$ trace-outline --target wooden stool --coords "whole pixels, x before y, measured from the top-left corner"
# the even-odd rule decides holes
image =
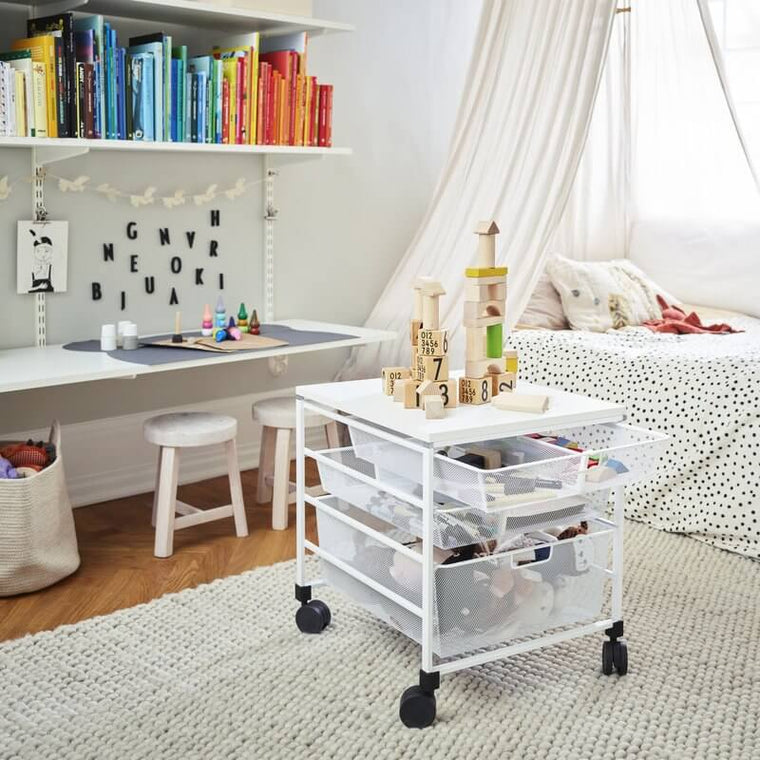
[[[289,479],[291,437],[296,427],[296,416],[295,399],[291,397],[280,397],[260,401],[253,405],[253,418],[262,424],[262,429],[256,499],[257,503],[272,502],[272,529],[277,530],[285,530],[288,526],[288,505],[295,501],[294,485]],[[324,426],[329,448],[336,448],[340,446],[337,426],[336,422],[311,411],[304,410],[304,425],[306,429]]]
[[[170,557],[173,552],[173,536],[175,530],[227,517],[234,516],[236,535],[244,538],[248,533],[236,446],[237,420],[230,416],[199,412],[163,414],[144,422],[144,434],[147,441],[160,447],[154,496],[152,523],[156,529],[154,554],[158,557]],[[225,444],[231,499],[230,505],[204,510],[184,503],[176,499],[179,458],[181,448],[204,446],[215,444]],[[175,513],[182,515],[176,518]]]

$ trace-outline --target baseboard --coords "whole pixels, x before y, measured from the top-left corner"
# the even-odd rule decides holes
[[[155,483],[157,449],[145,441],[142,430],[144,420],[158,414],[197,409],[197,405],[148,411],[141,413],[66,425],[62,427],[62,451],[69,494],[73,506],[77,507],[152,491]],[[279,392],[252,394],[203,403],[204,411],[231,415],[238,420],[238,453],[241,471],[258,467],[261,429],[251,418],[251,405],[256,401],[284,393]],[[227,473],[223,447],[184,450],[180,462],[179,480],[181,484],[200,481]],[[47,439],[49,430],[31,430],[2,435],[8,440]],[[307,431],[306,444],[321,449],[325,444],[323,431],[318,428]]]

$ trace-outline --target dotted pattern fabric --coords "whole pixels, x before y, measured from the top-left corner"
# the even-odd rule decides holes
[[[481,760],[608,760],[634,758],[650,760],[750,760],[760,746],[760,707],[757,590],[760,585],[760,563],[637,524],[626,524],[625,623],[631,669],[625,677],[601,675],[601,635],[590,636],[443,677],[437,694],[438,722],[423,731],[404,728],[397,715],[401,691],[416,682],[420,648],[330,589],[317,589],[332,611],[333,623],[319,636],[298,633],[294,621],[294,563],[284,563],[216,582],[105,617],[0,645],[0,756],[5,760],[209,760],[245,758],[415,760],[474,758]]]
[[[760,320],[739,315],[731,318],[732,326],[747,332],[730,335],[660,335],[639,327],[603,333],[572,331],[525,330],[513,332],[509,342],[520,354],[520,379],[623,404],[628,409],[628,423],[668,433],[672,439],[655,477],[627,489],[626,515],[663,530],[684,533],[718,547],[756,558],[760,556]]]

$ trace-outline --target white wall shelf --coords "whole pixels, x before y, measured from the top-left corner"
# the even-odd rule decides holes
[[[0,137],[0,148],[32,148],[37,150],[38,163],[43,164],[83,154],[89,151],[127,151],[157,153],[226,153],[300,157],[304,158],[331,155],[351,155],[351,149],[342,147],[312,147],[281,145],[221,144],[178,142],[155,142],[120,140],[69,138]]]
[[[279,34],[305,31],[312,35],[339,32],[353,31],[354,27],[349,24],[312,18],[232,7],[190,0],[34,0],[1,0],[6,3],[34,8],[37,15],[41,15],[68,10],[138,20],[155,23],[175,24],[213,30],[241,33],[257,31],[269,36]]]

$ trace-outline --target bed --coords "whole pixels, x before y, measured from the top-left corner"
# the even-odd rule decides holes
[[[688,335],[654,334],[642,326],[603,333],[541,329],[515,330],[509,340],[519,353],[521,379],[626,404],[630,423],[661,430],[672,437],[665,459],[653,479],[630,489],[627,495],[627,516],[663,530],[684,533],[720,548],[755,558],[760,558],[760,319],[732,313],[728,316],[699,311],[706,322],[718,317],[744,332],[731,335]]]

